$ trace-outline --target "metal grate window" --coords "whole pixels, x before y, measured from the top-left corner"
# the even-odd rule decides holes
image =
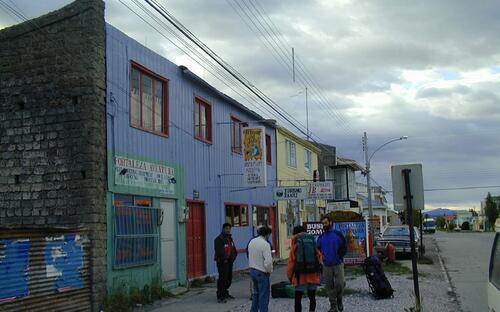
[[[115,197],[115,204],[113,207],[114,231],[114,268],[121,268],[152,264],[156,262],[159,237],[159,226],[161,223],[161,209],[149,206],[141,206],[145,202],[150,204],[151,200],[129,196],[120,195],[120,198]],[[132,203],[136,205],[126,205]]]

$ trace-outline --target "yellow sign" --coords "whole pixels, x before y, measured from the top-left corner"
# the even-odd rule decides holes
[[[243,171],[244,181],[244,185],[248,187],[263,187],[267,185],[266,170],[266,163],[265,128],[263,127],[244,127],[242,131],[243,133],[243,152],[244,166]]]

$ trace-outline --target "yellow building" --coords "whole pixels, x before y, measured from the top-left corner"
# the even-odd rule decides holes
[[[285,128],[279,127],[276,132],[277,152],[277,186],[304,186],[313,180],[314,173],[318,168],[318,156],[320,149],[311,143],[297,136]],[[279,256],[282,258],[288,258],[290,243],[290,239],[292,235],[293,225],[308,221],[316,221],[319,217],[318,208],[322,203],[318,200],[277,200],[278,211],[279,249]]]

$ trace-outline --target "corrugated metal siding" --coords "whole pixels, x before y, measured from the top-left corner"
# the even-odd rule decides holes
[[[113,102],[108,102],[108,150],[139,156],[148,157],[159,160],[176,162],[185,168],[185,190],[186,198],[192,198],[193,190],[197,190],[206,205],[206,229],[207,273],[212,274],[217,272],[213,257],[213,240],[220,233],[224,218],[224,202],[236,202],[250,205],[274,205],[272,189],[276,179],[276,158],[275,129],[266,127],[266,133],[272,137],[272,165],[267,167],[268,188],[235,192],[232,188],[242,186],[243,178],[233,174],[242,174],[243,163],[242,156],[231,152],[231,133],[230,116],[234,115],[244,121],[250,121],[255,119],[184,76],[178,66],[149,50],[108,24],[107,35],[108,99],[113,98]],[[131,59],[169,80],[170,137],[166,138],[130,127],[129,118],[129,71]],[[194,139],[193,111],[195,95],[202,97],[212,103],[213,135],[213,144],[209,145]],[[252,226],[233,228],[233,237],[238,249],[244,249],[256,230]],[[236,269],[246,268],[248,264],[245,254],[239,256],[235,264]],[[249,214],[251,224],[252,215]]]
[[[90,311],[91,305],[89,274],[89,241],[83,229],[71,230],[26,230],[0,229],[0,271],[1,275],[0,288],[0,311]]]

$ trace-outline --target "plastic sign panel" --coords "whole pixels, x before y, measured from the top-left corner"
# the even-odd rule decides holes
[[[311,199],[332,199],[334,198],[333,193],[333,182],[329,181],[325,182],[314,182],[308,183],[308,198]]]
[[[277,200],[302,200],[307,198],[307,191],[306,187],[300,186],[296,186],[298,187],[278,187],[274,188],[274,199]]]
[[[415,210],[424,210],[424,193],[422,169],[422,164],[408,164],[406,165],[397,165],[391,167],[392,181],[393,197],[394,209],[397,211],[404,211],[407,207],[405,198],[406,194],[405,184],[403,170],[407,169],[411,170],[409,174],[409,180],[412,199],[412,208]]]
[[[139,187],[148,189],[157,190],[161,193],[171,195],[175,194],[175,185],[176,181],[174,168],[159,164],[121,156],[116,156],[114,160],[115,168],[115,184],[128,186]]]
[[[344,201],[340,202],[328,202],[327,205],[326,210],[327,212],[336,211],[346,211],[350,210],[350,202],[348,201]]]
[[[242,127],[243,149],[243,154],[244,164],[243,173],[244,179],[243,184],[247,187],[264,187],[267,185],[266,164],[265,127]]]

